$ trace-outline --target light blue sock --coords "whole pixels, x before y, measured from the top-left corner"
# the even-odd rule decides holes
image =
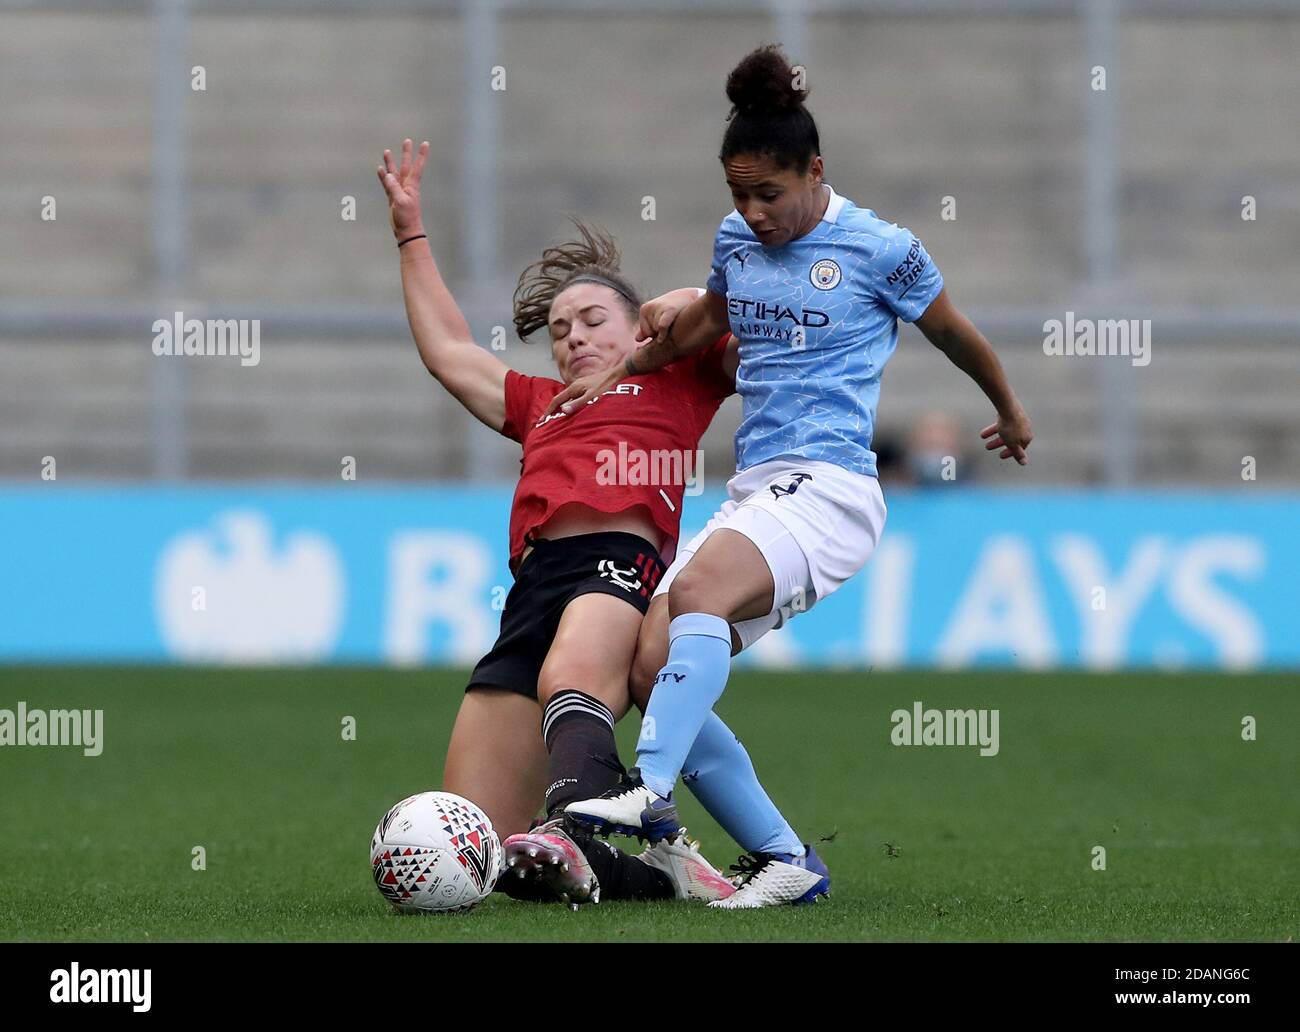
[[[668,661],[655,680],[638,743],[638,765],[644,783],[660,797],[668,797],[696,738],[725,687],[729,673],[731,654],[731,630],[727,620],[701,612],[678,615],[670,621]]]
[[[805,849],[799,837],[769,797],[759,781],[747,750],[717,714],[711,712],[693,745],[682,770],[683,781],[718,824],[746,851],[803,854]]]

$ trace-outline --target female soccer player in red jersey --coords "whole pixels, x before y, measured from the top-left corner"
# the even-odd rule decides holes
[[[726,334],[698,355],[645,377],[632,377],[572,415],[546,416],[549,401],[576,377],[619,360],[634,349],[640,301],[618,269],[618,252],[610,240],[579,225],[582,241],[548,251],[522,275],[515,297],[515,324],[521,338],[547,326],[559,379],[520,375],[476,343],[436,267],[420,215],[419,186],[429,147],[404,141],[399,167],[388,150],[378,173],[389,199],[409,321],[422,359],[431,373],[479,420],[523,446],[522,468],[510,520],[510,565],[515,578],[502,615],[500,638],[472,673],[451,737],[442,786],[474,801],[487,812],[527,884],[537,880],[582,902],[595,873],[607,898],[723,897],[732,889],[687,843],[665,843],[632,860],[595,839],[573,846],[559,821],[515,843],[542,803],[550,815],[617,782],[621,773],[612,726],[629,709],[628,679],[642,619],[659,577],[675,551],[686,478],[664,484],[624,483],[606,476],[611,455],[679,455],[683,471],[720,402],[734,390],[735,348]],[[715,716],[687,766],[705,808],[716,794],[780,815],[760,787],[744,748]],[[684,306],[699,294],[689,288],[665,302]],[[538,867],[535,854],[554,862]]]

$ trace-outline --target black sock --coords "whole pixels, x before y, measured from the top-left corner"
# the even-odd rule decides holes
[[[618,783],[625,772],[617,753],[612,712],[601,701],[574,689],[556,693],[544,709],[543,734],[550,757],[545,805],[548,816],[556,816],[571,802],[593,798]],[[588,833],[584,833],[570,826],[569,830],[588,859],[601,886],[601,900],[647,900],[675,898],[672,883],[665,874]]]
[[[625,771],[618,756],[614,733],[614,718],[609,708],[595,698],[575,690],[565,690],[555,694],[548,703],[543,714],[543,735],[549,755],[548,782],[544,801],[547,815],[554,816],[570,803],[598,796],[619,781]]]
[[[675,899],[675,890],[667,875],[593,835],[574,836],[595,873],[600,886],[602,901],[634,900],[641,901]]]
[[[667,875],[583,830],[570,826],[568,830],[590,863],[601,889],[601,899],[605,901],[631,900],[640,901],[675,899],[675,891]],[[512,871],[506,870],[499,878],[494,889],[516,900],[529,902],[554,903],[556,899],[554,892],[540,880],[515,878]]]

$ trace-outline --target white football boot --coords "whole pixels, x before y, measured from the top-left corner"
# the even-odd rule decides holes
[[[636,859],[665,874],[672,883],[677,899],[709,902],[726,899],[736,891],[735,886],[702,856],[698,842],[686,838],[685,829],[681,828],[675,841],[664,839],[646,848]]]
[[[568,816],[602,836],[614,833],[633,836],[653,842],[677,836],[680,826],[675,804],[669,799],[662,798],[641,782],[638,768],[631,768],[621,782],[597,797],[568,804],[565,811]]]
[[[814,903],[822,896],[829,898],[830,880],[828,869],[810,846],[806,846],[805,855],[796,857],[792,854],[758,853],[743,856],[732,869],[737,871],[736,891],[728,897],[710,902],[708,906],[724,909],[746,909],[794,904]]]

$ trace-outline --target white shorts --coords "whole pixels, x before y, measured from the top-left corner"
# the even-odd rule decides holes
[[[772,611],[765,616],[733,624],[742,650],[835,591],[869,561],[883,529],[887,510],[877,478],[855,473],[825,462],[778,458],[735,474],[727,484],[728,499],[694,538],[679,550],[653,595],[667,594],[674,579],[710,535],[718,529],[730,529],[748,537],[761,552],[773,576],[775,587]]]

